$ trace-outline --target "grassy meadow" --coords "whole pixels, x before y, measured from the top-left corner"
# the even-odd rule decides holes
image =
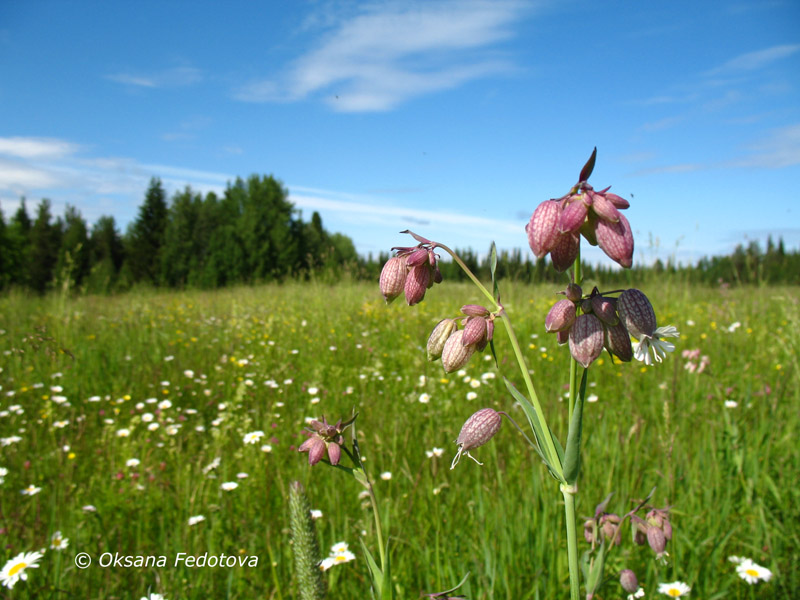
[[[569,596],[561,493],[534,453],[507,421],[492,442],[474,452],[485,466],[466,460],[449,470],[462,422],[481,407],[505,410],[527,429],[524,415],[505,392],[502,375],[519,382],[502,324],[494,331],[499,369],[488,352],[474,356],[463,372],[445,375],[439,363],[427,363],[423,345],[436,321],[482,299],[471,286],[445,282],[429,291],[423,304],[409,308],[400,300],[386,307],[375,283],[287,284],[203,292],[138,292],[112,297],[0,297],[0,466],[7,470],[0,488],[0,566],[21,552],[45,550],[43,557],[12,590],[0,586],[0,598],[136,598],[157,592],[167,598],[296,598],[286,505],[289,483],[302,481],[312,506],[323,514],[315,522],[323,556],[335,542],[347,542],[357,559],[327,570],[328,598],[368,599],[369,584],[359,538],[376,552],[373,517],[355,479],[322,463],[311,468],[297,449],[308,417],[346,418],[358,410],[357,430],[392,546],[392,573],[398,599],[451,588],[469,570],[470,580],[457,592],[473,599],[545,599]],[[611,491],[609,511],[623,514],[655,487],[652,506],[670,506],[674,533],[666,566],[656,562],[650,549],[633,545],[627,528],[621,546],[610,552],[601,599],[625,598],[616,576],[621,568],[632,568],[650,598],[660,582],[683,581],[692,586],[691,598],[791,598],[800,587],[800,370],[799,366],[800,292],[797,288],[694,288],[654,280],[640,286],[652,300],[661,325],[675,324],[681,332],[676,351],[661,365],[612,364],[607,355],[590,367],[578,514],[587,518]],[[500,282],[503,302],[525,347],[537,390],[556,436],[565,439],[568,354],[542,326],[555,289]],[[225,567],[174,565],[177,554],[257,557],[257,565]],[[772,581],[751,586],[737,576],[730,555],[749,557],[773,571]],[[166,557],[166,566],[98,565],[104,555]],[[91,566],[79,570],[74,561],[82,551],[92,558]],[[69,541],[61,551],[50,547],[56,531]],[[246,433],[265,432],[255,443],[244,443]],[[684,358],[681,351],[697,349],[697,359]]]

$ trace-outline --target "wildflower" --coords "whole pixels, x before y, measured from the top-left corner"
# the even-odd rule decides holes
[[[737,574],[750,585],[763,581],[769,581],[772,576],[772,572],[768,569],[757,564],[748,558],[741,561],[736,568]]]
[[[476,344],[464,345],[462,342],[465,330],[460,330],[455,332],[447,339],[442,352],[442,365],[446,374],[462,368],[470,359],[476,348]]]
[[[131,458],[126,461],[126,466],[129,467],[133,468],[137,467],[140,463],[140,460],[136,458]]]
[[[265,444],[261,446],[261,451],[266,453],[270,453],[272,450],[272,446],[269,444]]]
[[[205,521],[205,517],[202,515],[198,515],[194,516],[190,516],[188,520],[188,524],[189,526],[193,526],[201,522]]]
[[[166,600],[163,595],[151,592],[148,596],[144,597],[143,597],[139,600]]]
[[[68,546],[69,539],[62,536],[60,531],[55,531],[51,538],[50,548],[55,550],[60,551],[64,549]]]
[[[81,507],[84,512],[97,512],[96,506],[92,505],[85,505]]]
[[[398,255],[389,259],[381,271],[379,282],[381,293],[383,294],[386,304],[390,303],[403,292],[407,275],[407,257]]]
[[[417,400],[421,403],[426,404],[430,402],[430,395],[426,393],[422,393]]]
[[[388,471],[387,471],[380,474],[380,478],[385,481],[388,481],[392,479],[392,473]]]
[[[118,430],[116,433],[117,437],[129,437],[130,435],[130,430],[126,428],[125,428]]]
[[[333,545],[329,556],[321,561],[319,566],[321,570],[325,571],[335,565],[349,562],[355,559],[355,555],[348,549],[348,545],[344,542],[340,542]]]
[[[629,333],[640,342],[633,345],[634,357],[649,366],[657,362],[661,362],[666,353],[674,351],[675,347],[671,342],[661,341],[666,337],[680,337],[679,331],[673,326],[657,327],[656,317],[651,304],[644,293],[636,289],[627,289],[619,297],[617,303],[620,319],[624,324]],[[652,358],[649,352],[652,348]]]
[[[31,484],[20,492],[24,495],[32,496],[37,494],[41,491],[42,487],[37,487]]]
[[[457,329],[457,324],[455,319],[443,319],[435,326],[428,339],[426,348],[427,356],[429,361],[434,361],[441,357],[445,344],[449,338]],[[419,384],[424,386],[424,383]]]
[[[355,421],[356,416],[344,423],[340,420],[334,425],[328,424],[324,417],[321,422],[314,419],[310,420],[311,429],[306,429],[302,433],[308,437],[297,450],[300,452],[309,452],[308,463],[313,466],[318,463],[327,452],[331,465],[337,465],[341,455],[341,445],[344,441],[342,432]]]
[[[259,430],[248,433],[244,435],[243,440],[244,444],[254,444],[258,442],[265,434],[263,431]]]
[[[625,591],[631,594],[635,594],[639,588],[638,580],[635,574],[631,569],[625,569],[620,572],[620,583]]]
[[[225,482],[220,485],[222,490],[226,491],[230,491],[234,490],[238,488],[239,484],[235,482]]]
[[[35,564],[44,556],[39,552],[23,552],[8,561],[0,572],[0,583],[11,590],[20,579],[27,580],[28,575],[25,571],[29,568],[38,568],[39,564]]]
[[[679,581],[676,581],[672,583],[663,583],[658,585],[658,592],[674,598],[681,597],[690,593],[691,589],[687,584]]]
[[[490,408],[484,408],[473,414],[464,424],[456,441],[458,448],[457,453],[451,464],[451,471],[458,463],[462,455],[467,455],[478,464],[483,465],[470,454],[470,450],[479,447],[489,441],[497,432],[500,428],[501,424],[501,418],[500,413]]]
[[[569,329],[569,342],[570,352],[573,358],[586,369],[602,352],[604,345],[604,335],[603,326],[600,320],[592,314],[583,314],[576,318],[574,325]]]
[[[426,455],[428,458],[439,457],[443,455],[444,449],[435,447],[431,450],[426,450]]]
[[[319,519],[323,517],[323,514],[321,510],[316,509],[312,509],[309,511],[312,519],[315,520]]]

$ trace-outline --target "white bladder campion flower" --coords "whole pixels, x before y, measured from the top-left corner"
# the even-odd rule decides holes
[[[637,343],[632,344],[634,352],[634,358],[645,363],[647,366],[652,365],[656,362],[661,362],[666,354],[675,350],[675,345],[662,339],[666,337],[678,338],[680,334],[675,326],[670,325],[657,328],[652,336],[642,336],[641,340]]]
[[[23,552],[14,557],[7,562],[0,572],[0,583],[10,589],[21,579],[26,581],[28,576],[26,571],[30,568],[39,568],[37,562],[44,556],[38,552]]]

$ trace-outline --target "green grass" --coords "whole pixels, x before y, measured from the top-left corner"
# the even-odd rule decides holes
[[[449,470],[459,429],[469,415],[486,405],[509,412],[522,426],[526,419],[504,390],[501,374],[519,382],[502,325],[495,332],[499,371],[487,354],[474,356],[463,375],[447,374],[425,359],[424,344],[433,325],[465,304],[482,302],[473,287],[445,283],[430,290],[421,306],[384,305],[375,284],[291,285],[180,293],[141,292],[116,297],[32,298],[16,295],[0,299],[0,437],[20,436],[20,441],[1,447],[0,465],[9,471],[0,488],[0,565],[20,552],[47,548],[56,529],[70,541],[63,553],[52,550],[6,596],[18,598],[139,598],[151,590],[169,598],[295,598],[287,507],[289,482],[300,479],[323,518],[315,521],[323,553],[337,541],[348,541],[358,560],[327,571],[330,598],[368,598],[368,576],[357,538],[377,552],[372,514],[355,479],[322,463],[310,469],[297,449],[306,417],[346,418],[355,408],[361,448],[373,478],[392,549],[392,573],[398,599],[449,588],[471,571],[462,593],[473,599],[563,598],[569,594],[561,494],[541,463],[507,422],[490,444],[477,450],[483,469],[468,460]],[[622,514],[655,486],[654,506],[671,506],[674,531],[666,567],[655,562],[649,548],[633,546],[628,533],[610,556],[601,598],[624,597],[615,577],[620,568],[632,568],[651,597],[659,582],[682,580],[692,585],[692,598],[789,598],[800,585],[800,491],[798,344],[800,294],[796,288],[734,289],[690,288],[652,283],[645,287],[662,324],[676,324],[682,333],[677,352],[659,366],[612,365],[607,356],[593,364],[588,378],[598,401],[586,405],[583,460],[577,511],[586,518],[609,492],[615,493],[608,510]],[[555,298],[552,288],[500,284],[504,301],[525,350],[548,421],[563,443],[566,434],[567,355],[543,329],[544,315]],[[192,568],[173,565],[176,554],[258,556],[258,567]],[[729,555],[747,556],[774,571],[773,581],[752,587],[737,578]],[[98,567],[103,552],[134,556],[167,556],[166,567]],[[697,348],[710,359],[703,374],[689,373],[679,351]],[[73,558],[85,551],[96,561],[87,570],[76,569]],[[244,445],[243,434],[260,429],[267,435],[256,445]],[[31,483],[43,489],[31,497],[19,492]],[[424,451],[444,447],[444,456],[430,460]],[[143,414],[151,413],[159,428],[150,432]],[[219,489],[226,480],[240,483],[231,493]],[[207,520],[190,527],[187,518],[201,513]],[[214,471],[203,471],[217,456],[222,460]],[[725,408],[724,399],[737,400],[738,408]],[[172,406],[159,411],[157,403],[168,399]]]

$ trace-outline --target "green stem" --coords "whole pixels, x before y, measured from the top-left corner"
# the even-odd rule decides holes
[[[550,430],[546,425],[546,420],[532,381],[520,346],[509,317],[502,306],[497,301],[492,294],[471,271],[455,252],[446,246],[437,242],[436,246],[447,252],[462,269],[484,295],[491,301],[492,307],[491,312],[499,311],[499,316],[503,320],[513,351],[515,355],[531,402],[543,425],[545,440],[543,449],[548,460],[561,476],[561,465]]]
[[[561,487],[565,502],[565,514],[570,582],[570,600],[578,600],[580,593],[580,581],[578,557],[575,503],[575,497],[577,493],[577,485],[571,488]],[[570,354],[569,397],[569,403],[568,412],[571,424],[578,391],[578,363]],[[573,266],[573,281],[579,285],[581,281],[581,269],[580,248],[579,244],[578,253]]]
[[[570,600],[579,600],[580,596],[579,563],[578,558],[577,535],[575,505],[575,496],[577,492],[577,488],[572,488],[562,485],[561,489],[564,499],[567,536],[568,557],[570,580]]]
[[[486,297],[488,298],[491,303],[492,308],[489,310],[492,312],[496,311],[502,308],[489,290],[486,289],[480,281],[465,264],[456,253],[446,246],[437,242],[435,246],[440,248],[448,253]]]

